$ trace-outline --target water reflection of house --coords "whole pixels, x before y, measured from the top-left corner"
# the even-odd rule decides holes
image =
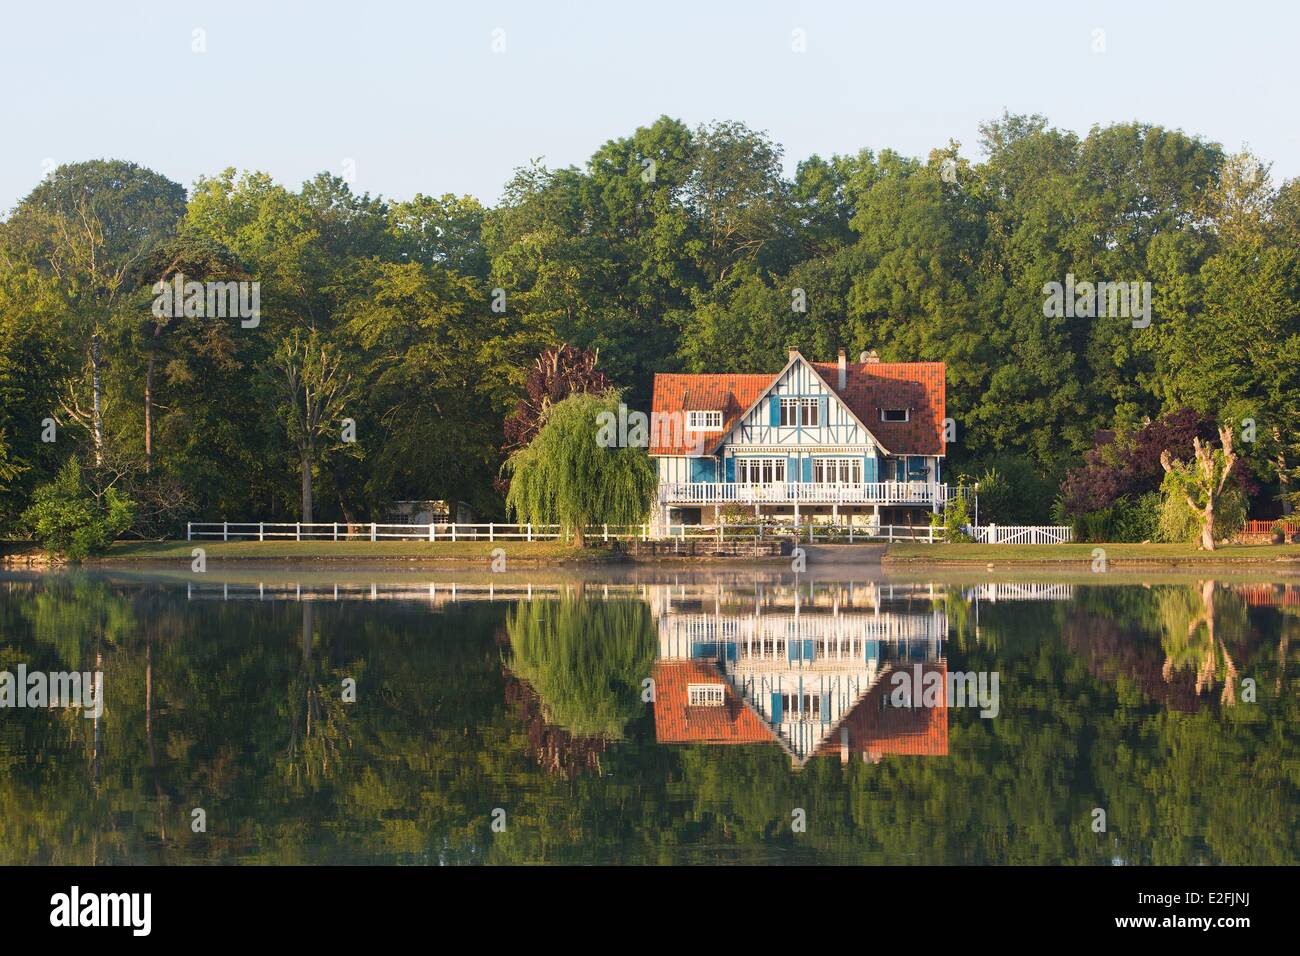
[[[655,728],[660,742],[744,743],[775,742],[785,749],[797,767],[813,755],[860,753],[869,760],[888,754],[947,754],[946,706],[899,708],[890,705],[886,678],[899,668],[922,664],[922,673],[947,674],[942,651],[948,622],[943,609],[924,600],[882,601],[880,591],[868,592],[858,604],[845,607],[838,601],[805,603],[799,590],[763,592],[750,608],[704,606],[707,595],[677,595],[658,609],[660,657],[656,670]]]

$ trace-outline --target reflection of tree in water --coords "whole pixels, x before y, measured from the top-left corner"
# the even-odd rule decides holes
[[[312,601],[302,601],[301,606],[301,663],[288,695],[291,710],[290,739],[282,757],[283,771],[288,782],[315,786],[326,780],[334,779],[340,768],[344,751],[351,747],[352,740],[342,699],[341,677],[325,663],[313,657],[315,638],[315,616]]]
[[[545,721],[577,737],[601,736],[613,740],[622,739],[628,722],[646,712],[641,699],[641,681],[650,676],[657,650],[649,606],[639,601],[616,600],[589,601],[569,599],[520,603],[509,613],[505,629],[511,647],[505,666],[529,684],[541,699]]]
[[[1166,674],[1160,653],[1152,640],[1143,638],[1150,633],[1138,626],[1130,626],[1129,622],[1104,615],[1084,612],[1071,614],[1063,624],[1062,639],[1068,649],[1085,662],[1089,672],[1098,678],[1111,683],[1122,677],[1134,682],[1144,697],[1176,711],[1193,712],[1201,708],[1202,702],[1197,696],[1191,674]]]
[[[527,755],[547,772],[572,779],[585,772],[602,775],[601,758],[608,748],[608,739],[602,735],[575,735],[562,728],[550,726],[546,720],[542,699],[527,681],[514,675],[503,665],[502,672],[505,688],[505,701],[508,708],[525,724],[528,741]]]
[[[1216,583],[1207,579],[1197,588],[1163,589],[1157,597],[1163,631],[1162,644],[1166,655],[1161,675],[1169,682],[1179,673],[1192,672],[1195,676],[1195,693],[1199,694],[1222,682],[1221,704],[1235,704],[1238,677],[1236,664],[1225,640],[1229,637],[1239,638],[1248,632],[1244,602],[1234,595],[1225,592],[1216,603]]]

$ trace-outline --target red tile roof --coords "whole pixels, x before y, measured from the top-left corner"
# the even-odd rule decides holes
[[[654,667],[655,693],[654,712],[657,742],[662,743],[701,743],[724,744],[769,743],[775,740],[773,733],[767,724],[738,697],[717,667],[707,662],[659,660]],[[689,684],[724,684],[725,701],[721,706],[690,706],[688,692]]]
[[[838,363],[810,363],[885,448],[893,455],[944,455],[946,450],[943,423],[946,413],[945,365],[941,362],[849,363],[846,369],[846,387],[842,392],[838,388]],[[910,409],[908,422],[894,423],[881,421],[881,409]]]
[[[655,374],[652,411],[658,420],[666,423],[679,422],[652,429],[649,453],[653,455],[681,455],[706,453],[732,428],[743,413],[751,407],[773,383],[775,376],[770,374]],[[684,413],[689,410],[722,411],[723,430],[693,433],[688,437],[684,432]],[[683,443],[689,438],[702,444],[693,448]]]
[[[884,673],[840,725],[848,730],[848,747],[851,752],[877,756],[889,754],[911,756],[946,756],[948,752],[948,719],[946,695],[946,662],[941,662],[921,665],[923,674],[939,672],[945,688],[944,702],[938,706],[906,708],[892,706],[887,699],[893,688],[890,672]],[[840,753],[841,735],[837,729],[818,748],[815,755],[826,756]]]
[[[846,372],[846,388],[838,391],[838,363],[810,363],[891,455],[945,455],[943,422],[946,415],[945,365],[941,362],[848,364]],[[722,410],[723,430],[690,434],[703,442],[699,449],[688,446],[680,428],[663,426],[652,430],[649,453],[653,455],[688,455],[705,453],[718,443],[741,416],[774,384],[778,374],[656,374],[652,410],[661,422],[681,421],[688,410]],[[882,409],[910,408],[909,422],[889,423],[880,421]]]

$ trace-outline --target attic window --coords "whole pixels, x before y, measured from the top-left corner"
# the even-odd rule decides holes
[[[690,684],[688,688],[688,698],[689,706],[695,707],[702,706],[722,706],[725,700],[724,685],[720,684]]]
[[[687,429],[694,431],[721,430],[722,426],[722,411],[704,411],[692,410],[687,412]]]
[[[881,409],[881,421],[899,423],[909,421],[910,409]]]

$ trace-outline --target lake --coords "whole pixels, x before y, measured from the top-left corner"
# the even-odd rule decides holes
[[[1300,645],[1300,581],[1263,574],[1058,574],[949,571],[797,574],[768,569],[490,572],[267,570],[244,566],[197,573],[130,571],[0,575],[0,864],[354,863],[437,864],[510,863],[1280,864],[1300,863],[1300,744],[1293,663]]]

